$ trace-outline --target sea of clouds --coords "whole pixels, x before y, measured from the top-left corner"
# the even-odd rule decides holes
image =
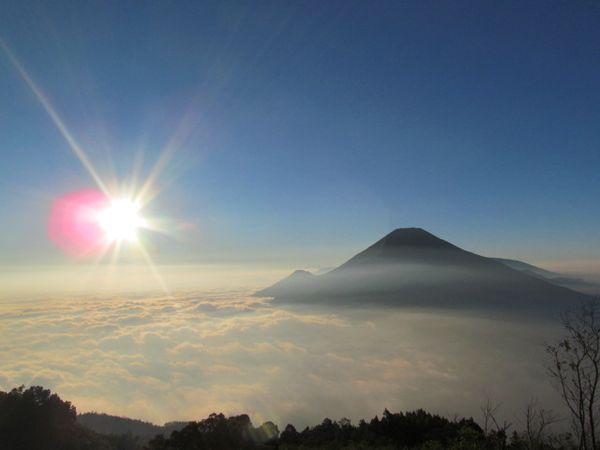
[[[183,291],[170,295],[72,296],[5,299],[0,301],[0,389],[5,390],[21,384],[46,386],[76,405],[79,412],[95,411],[149,420],[155,422],[200,419],[213,412],[250,414],[255,424],[270,419],[281,426],[291,422],[298,426],[318,423],[324,418],[370,418],[387,408],[394,411],[422,408],[450,416],[461,415],[480,417],[480,407],[489,398],[501,405],[502,414],[517,425],[527,401],[536,396],[543,406],[561,411],[560,401],[546,374],[544,344],[557,340],[562,332],[557,322],[509,317],[484,316],[458,311],[400,309],[290,308],[252,297],[249,290],[219,290],[199,292]]]

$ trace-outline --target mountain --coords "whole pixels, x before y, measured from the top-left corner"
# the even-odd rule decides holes
[[[587,281],[581,278],[572,277],[551,271],[520,261],[511,259],[499,258],[491,258],[514,269],[535,277],[541,278],[553,284],[569,288],[578,291],[586,293],[596,293],[599,287],[597,284]]]
[[[148,440],[158,434],[169,436],[171,432],[182,429],[189,422],[169,422],[162,426],[156,425],[152,423],[139,420],[99,413],[90,412],[77,415],[77,422],[98,433],[106,435],[116,435],[129,434],[134,436],[138,436],[144,440]]]
[[[511,259],[492,257],[492,259],[516,270],[523,272],[542,278],[550,280],[556,278],[562,277],[560,274],[544,269],[522,261]]]
[[[315,277],[312,273],[305,270],[295,270],[292,274],[269,287],[256,293],[255,296],[262,297],[274,297],[282,295],[300,294],[309,280]]]
[[[499,308],[553,310],[563,309],[586,296],[510,267],[496,260],[466,251],[420,228],[399,228],[390,233],[337,268],[321,276],[297,272],[272,286],[256,293],[255,295],[273,297],[275,302],[334,304],[441,307]]]

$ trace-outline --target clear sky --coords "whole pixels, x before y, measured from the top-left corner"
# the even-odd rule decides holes
[[[510,256],[532,261],[597,264],[600,253],[600,3],[593,1],[418,1],[385,2],[269,1],[254,2],[196,1],[0,2],[0,37],[43,93],[102,176],[128,181],[137,162],[146,175],[167,146],[171,155],[155,184],[161,190],[147,211],[172,224],[175,237],[146,236],[155,262],[258,262],[301,267],[335,265],[396,227],[420,226],[467,249],[487,255]],[[47,221],[52,200],[69,191],[96,186],[5,51],[0,53],[0,262],[9,265],[70,262],[47,238]]]

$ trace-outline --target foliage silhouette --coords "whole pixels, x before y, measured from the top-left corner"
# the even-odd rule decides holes
[[[148,449],[153,450],[169,450],[180,449],[209,450],[251,449],[261,445],[271,445],[276,446],[276,441],[280,432],[272,422],[267,422],[260,427],[254,428],[248,415],[234,416],[227,418],[222,414],[211,414],[208,418],[198,422],[191,422],[185,427],[179,431],[174,431],[168,439],[158,436],[149,442]]]
[[[445,449],[456,450],[501,450],[565,450],[578,448],[570,437],[551,434],[546,427],[552,417],[548,411],[540,410],[534,402],[527,406],[528,428],[521,434],[515,432],[508,437],[506,426],[487,431],[483,429],[471,418],[451,420],[422,410],[400,413],[392,413],[386,409],[381,416],[354,425],[346,418],[336,421],[326,418],[320,424],[306,428],[300,432],[289,423],[280,434],[275,423],[267,422],[258,427],[253,426],[249,416],[245,414],[228,417],[222,414],[212,414],[204,420],[193,422],[171,432],[172,427],[180,427],[180,423],[161,427],[135,420],[99,415],[96,423],[104,427],[105,433],[98,433],[77,422],[75,406],[38,385],[26,389],[22,386],[7,392],[0,392],[0,449],[5,450],[251,450],[268,449],[291,450],[323,449],[340,450],[398,450],[402,449],[431,450]],[[120,433],[129,422],[142,431],[161,430],[163,434],[157,434],[152,439],[130,432]]]
[[[571,415],[573,429],[579,441],[579,448],[585,450],[597,450],[600,446],[600,304],[597,300],[582,303],[576,308],[566,313],[563,318],[563,326],[567,335],[558,343],[547,347],[547,351],[551,357],[551,364],[549,368],[549,373]]]
[[[33,386],[26,389],[22,386],[7,392],[0,392],[0,448],[10,450],[108,450],[112,448],[107,439],[88,429],[76,423],[76,409],[70,402],[61,400],[58,396],[50,391],[39,386]]]

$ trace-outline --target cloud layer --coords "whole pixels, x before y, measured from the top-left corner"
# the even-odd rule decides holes
[[[32,301],[3,301],[0,305],[1,343],[0,388],[6,389],[21,384],[42,384],[58,392],[63,398],[73,401],[80,412],[93,410],[151,420],[158,423],[171,420],[199,419],[212,412],[249,413],[255,422],[269,419],[283,425],[289,421],[301,426],[318,422],[326,415],[335,419],[345,416],[355,420],[380,414],[383,409],[400,410],[422,407],[445,414],[477,415],[487,395],[501,402],[506,416],[518,416],[530,396],[538,396],[546,406],[559,408],[558,399],[545,375],[543,343],[556,338],[560,330],[554,323],[487,317],[431,310],[343,310],[280,308],[239,291],[183,292],[170,297],[124,297],[48,298]]]

